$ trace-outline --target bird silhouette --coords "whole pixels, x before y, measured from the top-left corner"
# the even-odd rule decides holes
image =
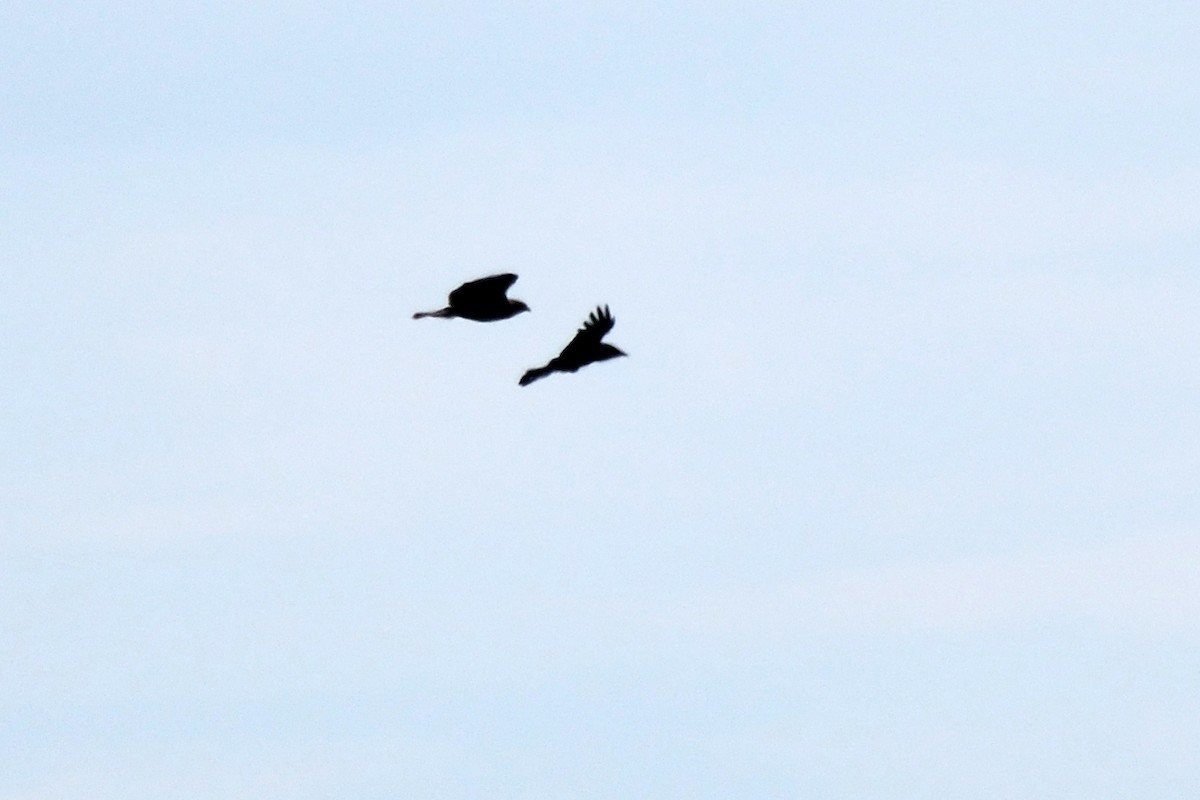
[[[555,372],[575,372],[588,364],[628,355],[614,346],[603,342],[602,338],[613,328],[615,321],[607,306],[594,310],[582,327],[556,357],[543,366],[531,369],[524,373],[519,382],[522,387]]]
[[[518,278],[517,274],[507,273],[491,276],[467,282],[450,292],[447,306],[437,311],[418,312],[413,315],[414,319],[429,317],[447,318],[458,317],[483,322],[497,321],[509,318],[530,309],[523,301],[507,298],[506,292]]]

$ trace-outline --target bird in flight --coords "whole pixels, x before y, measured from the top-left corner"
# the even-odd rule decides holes
[[[465,283],[450,292],[447,307],[436,311],[418,312],[413,315],[414,319],[429,317],[447,318],[458,317],[483,322],[503,320],[530,309],[523,301],[507,298],[506,292],[518,278],[517,274],[505,273],[479,279]]]
[[[575,372],[588,364],[628,355],[614,346],[600,341],[613,328],[615,321],[607,306],[594,310],[582,327],[556,357],[543,366],[528,370],[520,379],[519,384],[525,386],[554,372]]]

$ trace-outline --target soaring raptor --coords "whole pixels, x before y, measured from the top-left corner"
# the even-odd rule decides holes
[[[447,306],[437,311],[418,312],[413,315],[414,319],[429,317],[449,318],[458,317],[483,322],[503,320],[530,309],[523,301],[507,298],[506,292],[518,278],[517,274],[506,273],[491,276],[467,282],[450,292]]]

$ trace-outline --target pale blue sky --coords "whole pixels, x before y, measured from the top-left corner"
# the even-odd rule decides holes
[[[7,3],[0,19],[0,800],[181,798],[909,798],[1192,799],[1200,789],[1200,147],[1200,9],[1191,3],[428,3]],[[510,270],[532,312],[496,325],[410,319],[464,279]],[[632,356],[519,388],[520,373],[552,356],[598,302],[617,316],[610,339]]]

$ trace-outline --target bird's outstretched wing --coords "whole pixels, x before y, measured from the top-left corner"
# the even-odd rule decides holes
[[[608,306],[598,307],[591,314],[569,343],[564,347],[560,354],[560,358],[569,359],[573,356],[578,355],[582,356],[591,352],[599,345],[602,339],[616,324]]]
[[[449,298],[451,304],[465,304],[492,301],[504,298],[507,291],[518,278],[516,274],[506,273],[486,277],[465,283],[450,293]]]

